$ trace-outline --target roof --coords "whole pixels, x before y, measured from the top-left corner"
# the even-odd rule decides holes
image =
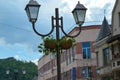
[[[106,18],[105,16],[101,26],[100,31],[98,35],[98,38],[95,40],[98,41],[106,37],[111,34],[110,26],[109,25],[106,19]]]
[[[96,29],[100,29],[100,26],[102,25],[91,25],[87,26],[81,26],[81,31],[84,30]],[[67,34],[72,34],[76,31],[79,31],[79,27],[75,27]]]
[[[107,43],[110,43],[116,40],[120,40],[120,34],[113,36],[109,38],[108,37]]]

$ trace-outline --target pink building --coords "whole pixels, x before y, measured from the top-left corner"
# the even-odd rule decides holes
[[[61,74],[62,80],[87,80],[85,79],[90,80],[95,79],[97,78],[96,67],[97,64],[96,59],[96,54],[94,50],[93,44],[97,38],[100,28],[100,25],[93,25],[91,26],[83,26],[82,29],[81,34],[77,37],[75,39],[77,43],[77,45],[73,48],[71,48],[67,50],[62,51],[61,56]],[[47,55],[43,56],[40,60],[39,58],[38,65],[38,80],[57,80],[56,76],[57,74],[56,57],[52,56],[54,55],[49,54],[49,55],[45,56]],[[73,35],[77,33],[78,32],[78,28],[77,27],[73,29],[69,34]]]

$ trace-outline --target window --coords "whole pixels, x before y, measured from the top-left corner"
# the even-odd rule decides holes
[[[82,71],[83,77],[86,78],[92,77],[92,68],[87,66],[85,66]]]
[[[120,66],[120,61],[117,61],[117,66]]]
[[[90,46],[90,42],[83,42],[82,45],[82,47],[83,59],[90,59],[91,57],[91,51]]]
[[[113,63],[113,67],[115,67],[115,63]]]
[[[104,65],[105,65],[109,64],[110,60],[110,49],[109,48],[105,48],[104,50],[103,48],[103,59],[104,57],[103,61]]]
[[[72,79],[72,80],[76,80],[76,67],[73,67],[72,70],[72,75],[71,73]]]
[[[72,70],[70,70],[69,73],[69,80],[73,80],[72,77],[73,77]]]
[[[73,50],[73,58],[76,59],[76,47],[74,45]]]
[[[70,62],[71,64],[73,60],[72,49],[72,48],[70,48],[70,55],[69,60],[70,58]]]
[[[68,50],[65,51],[65,52],[66,64],[67,66],[69,64],[69,60],[68,56],[69,56],[68,54]]]

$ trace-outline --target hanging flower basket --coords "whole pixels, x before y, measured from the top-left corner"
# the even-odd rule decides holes
[[[59,45],[61,49],[68,49],[74,46],[75,46],[76,43],[74,38],[64,37],[60,39]]]
[[[44,44],[45,48],[47,48],[51,50],[54,50],[56,47],[57,43],[55,39],[46,39],[45,41],[44,39]]]
[[[52,36],[48,36],[46,37],[42,37],[43,41],[43,43],[42,43],[38,46],[39,50],[39,52],[43,52],[46,56],[47,55],[50,53],[55,53],[57,44],[56,38],[55,40]]]
[[[54,38],[52,37],[54,36],[49,36],[45,37],[42,37],[43,41],[43,43],[42,43],[38,46],[39,50],[39,52],[41,52],[45,54],[46,55],[50,54],[48,53],[56,54],[56,47],[59,47],[60,50],[65,50],[70,48],[76,45],[75,39],[74,38],[64,37],[63,37],[58,41]]]

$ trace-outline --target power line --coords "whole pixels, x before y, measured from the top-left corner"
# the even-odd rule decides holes
[[[5,25],[7,26],[5,27],[10,27],[16,29],[25,31],[30,32],[34,32],[23,28],[18,27],[8,24],[0,22],[0,24]]]
[[[0,24],[5,25],[7,25],[4,27],[10,27],[15,29],[22,30],[28,32],[32,32],[33,34],[33,31],[22,28],[18,27],[8,24],[0,22]],[[101,22],[103,21],[85,21],[87,22],[83,22],[85,23],[83,24],[91,23],[91,25],[99,25],[94,23]],[[68,33],[71,29],[72,28],[76,26],[76,24],[73,24],[67,31]],[[86,24],[85,26],[87,26]],[[88,24],[88,25],[89,25],[90,24]],[[1,26],[0,25],[0,27],[1,27]]]

